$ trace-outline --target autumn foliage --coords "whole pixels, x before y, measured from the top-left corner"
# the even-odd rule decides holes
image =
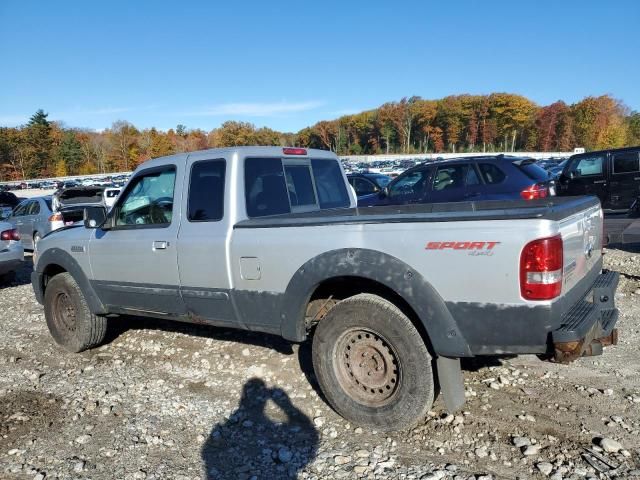
[[[110,128],[100,132],[69,128],[48,120],[47,114],[40,110],[33,115],[27,124],[16,128],[0,127],[0,180],[5,180],[111,172],[131,170],[147,159],[177,153],[220,147],[246,145],[289,145],[332,150],[341,155],[395,153],[519,151],[569,151],[576,147],[584,147],[589,150],[640,144],[640,112],[631,112],[620,102],[609,96],[588,97],[572,105],[560,101],[542,107],[520,95],[501,93],[487,95],[459,95],[431,101],[414,96],[385,104],[376,109],[319,122],[296,133],[283,133],[244,122],[228,121],[209,132],[180,125],[165,132],[154,128],[141,130],[126,121],[116,121]]]

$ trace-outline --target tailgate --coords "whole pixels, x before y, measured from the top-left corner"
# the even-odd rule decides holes
[[[597,205],[573,214],[559,222],[560,230],[563,241],[564,256],[563,279],[563,294],[569,291],[597,265],[602,255],[603,229],[603,216],[601,206]]]

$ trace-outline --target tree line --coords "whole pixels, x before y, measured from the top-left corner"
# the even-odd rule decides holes
[[[279,132],[266,127],[259,128],[248,122],[228,121],[209,132],[180,125],[165,132],[153,128],[139,129],[127,121],[115,121],[111,127],[101,132],[67,127],[61,123],[50,121],[44,110],[38,110],[25,125],[17,127],[0,127],[0,181],[132,170],[145,160],[171,154],[219,147],[249,145],[287,145],[331,150],[340,155],[395,153],[531,151],[569,151],[576,147],[583,147],[589,150],[640,145],[640,112],[632,112],[621,102],[609,96],[587,97],[571,106],[560,100],[548,106],[539,106],[521,95],[496,93],[488,95],[460,95],[434,100],[411,97],[384,104],[378,108],[328,121],[321,121],[296,133]]]

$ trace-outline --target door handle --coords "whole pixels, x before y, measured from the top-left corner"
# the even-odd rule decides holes
[[[166,250],[169,245],[170,244],[166,241],[154,241],[152,245],[152,249],[155,251],[156,250]]]
[[[598,180],[596,181],[592,182],[595,184],[606,184],[606,180]]]

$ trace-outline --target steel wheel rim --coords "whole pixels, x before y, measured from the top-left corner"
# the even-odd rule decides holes
[[[334,369],[339,383],[347,395],[359,403],[371,407],[380,407],[390,403],[398,392],[401,381],[401,367],[398,355],[392,346],[382,335],[369,329],[361,328],[355,328],[343,333],[337,341],[334,353]]]
[[[65,292],[59,292],[54,299],[53,315],[56,323],[59,327],[68,332],[74,332],[76,328],[76,309],[69,295]]]

